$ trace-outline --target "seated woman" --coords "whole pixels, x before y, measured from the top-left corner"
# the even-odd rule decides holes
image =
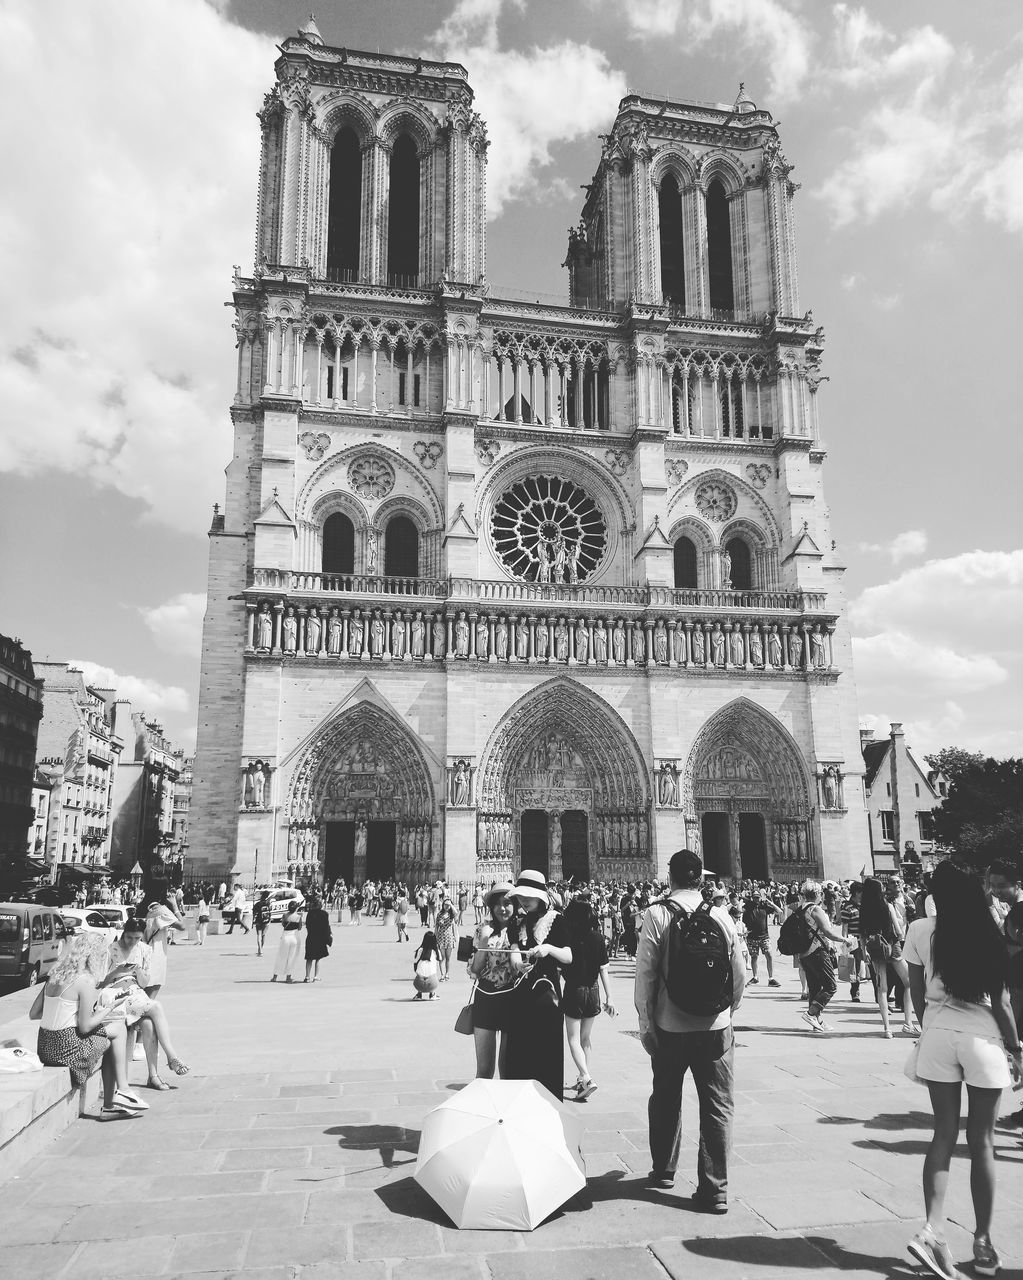
[[[69,1067],[74,1086],[82,1086],[99,1065],[103,1080],[103,1116],[138,1115],[149,1106],[128,1090],[126,1058],[126,1030],[122,1006],[128,991],[118,991],[110,1005],[97,1007],[97,986],[106,977],[108,966],[107,944],[104,935],[83,933],[72,938],[51,970],[30,1011],[30,1018],[41,1021],[36,1052],[45,1065]]]
[[[125,922],[121,937],[110,944],[109,953],[110,970],[99,987],[107,988],[115,984],[127,992],[123,1005],[128,1033],[127,1055],[130,1063],[134,1047],[136,1032],[140,1030],[148,1067],[148,1086],[159,1091],[171,1088],[159,1075],[159,1049],[163,1048],[170,1070],[181,1077],[190,1071],[177,1055],[171,1043],[169,1025],[162,1004],[147,995],[145,988],[151,986],[152,949],[143,941],[146,921],[132,917]]]
[[[505,1071],[509,1027],[513,1010],[512,995],[519,977],[512,963],[512,953],[519,950],[517,937],[510,937],[514,912],[511,896],[514,886],[509,883],[496,886],[484,895],[484,905],[489,914],[489,923],[481,924],[475,934],[475,951],[469,966],[470,975],[477,980],[472,1003],[473,1030],[476,1058],[476,1077],[492,1079],[497,1068],[503,1078]]]

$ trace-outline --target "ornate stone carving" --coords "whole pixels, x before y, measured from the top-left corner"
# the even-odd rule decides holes
[[[697,488],[695,495],[695,503],[698,511],[707,519],[718,522],[731,518],[736,509],[737,503],[735,492],[727,485],[718,481],[710,481]]]
[[[388,462],[381,458],[370,455],[364,455],[351,462],[348,468],[348,477],[349,483],[354,492],[367,499],[382,499],[390,493],[394,486],[394,471]]]
[[[845,809],[844,796],[844,779],[839,764],[832,764],[821,765],[819,775],[821,809],[825,811],[836,811]]]
[[[316,461],[323,457],[330,445],[330,436],[325,433],[314,433],[307,430],[299,435],[298,440],[307,458]]]
[[[662,760],[657,772],[657,802],[659,808],[678,808],[680,802],[678,761],[674,759]]]
[[[681,484],[689,469],[689,463],[682,459],[672,459],[667,462],[666,467],[666,472],[670,487],[676,487]]]
[[[268,808],[268,785],[271,772],[271,766],[261,759],[250,761],[243,771],[243,806],[248,809],[264,810]]]
[[[746,466],[746,473],[750,482],[756,489],[760,490],[764,489],[771,474],[771,469],[770,465],[763,463],[751,463]]]
[[[496,503],[491,518],[491,535],[499,557],[508,571],[521,580],[543,583],[581,583],[587,580],[602,561],[607,545],[607,532],[604,519],[596,503],[585,490],[570,481],[556,476],[538,475],[520,481],[507,490]]]
[[[610,448],[605,451],[604,458],[612,473],[618,476],[624,475],[628,468],[630,459],[628,450]]]
[[[425,470],[434,469],[443,452],[443,447],[440,443],[435,441],[427,442],[419,440],[414,443],[413,450],[416,456]]]
[[[472,792],[473,770],[470,761],[465,758],[460,758],[453,761],[448,767],[448,802],[450,807],[461,808],[472,807]]]
[[[500,451],[501,446],[499,441],[484,439],[478,440],[475,447],[477,456],[484,469],[489,468],[495,461]]]

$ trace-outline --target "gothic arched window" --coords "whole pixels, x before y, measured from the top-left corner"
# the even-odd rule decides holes
[[[406,285],[416,283],[419,269],[420,209],[420,164],[414,140],[407,134],[401,134],[394,143],[391,155],[388,212],[387,282]]]
[[[663,299],[685,306],[684,262],[681,197],[677,181],[673,175],[667,174],[661,182],[658,195],[661,273],[661,287]]]
[[[402,515],[396,515],[388,523],[385,530],[384,551],[384,574],[388,576],[403,577],[416,577],[419,573],[419,532],[411,519]]]
[[[728,198],[721,180],[715,179],[708,186],[706,204],[710,305],[713,310],[734,311],[734,294],[732,268],[730,219]]]
[[[727,543],[726,550],[731,558],[731,586],[733,590],[747,591],[752,589],[752,560],[749,546],[742,538],[734,537]]]
[[[685,536],[680,536],[674,544],[674,588],[694,589],[698,587],[697,552],[695,545],[691,539]]]
[[[344,514],[336,512],[327,517],[322,529],[322,572],[326,574],[349,574],[354,572],[354,557],[355,533],[352,521]]]
[[[329,279],[341,281],[358,279],[359,271],[359,255],[361,220],[362,178],[362,158],[359,140],[353,129],[345,125],[336,135],[330,155],[327,255],[327,270]]]

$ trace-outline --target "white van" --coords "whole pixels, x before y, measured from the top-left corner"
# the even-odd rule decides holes
[[[32,903],[0,903],[0,984],[30,986],[43,980],[59,956],[63,942],[68,935],[58,908]]]

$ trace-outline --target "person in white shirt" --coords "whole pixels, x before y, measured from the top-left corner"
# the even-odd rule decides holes
[[[649,1183],[668,1190],[674,1183],[681,1141],[681,1109],[683,1082],[687,1070],[692,1072],[700,1104],[700,1132],[697,1191],[693,1197],[694,1206],[708,1213],[727,1212],[727,1166],[734,1110],[732,1016],[741,1000],[745,982],[745,970],[739,939],[726,909],[703,906],[703,865],[697,853],[685,848],[672,855],[669,864],[670,892],[667,899],[689,913],[707,909],[722,929],[732,969],[731,1003],[714,1015],[700,1016],[685,1012],[674,1003],[667,992],[667,933],[675,912],[662,900],[652,902],[645,912],[636,955],[635,1000],[642,1043],[652,1060],[653,1084],[648,1110],[652,1167]]]

